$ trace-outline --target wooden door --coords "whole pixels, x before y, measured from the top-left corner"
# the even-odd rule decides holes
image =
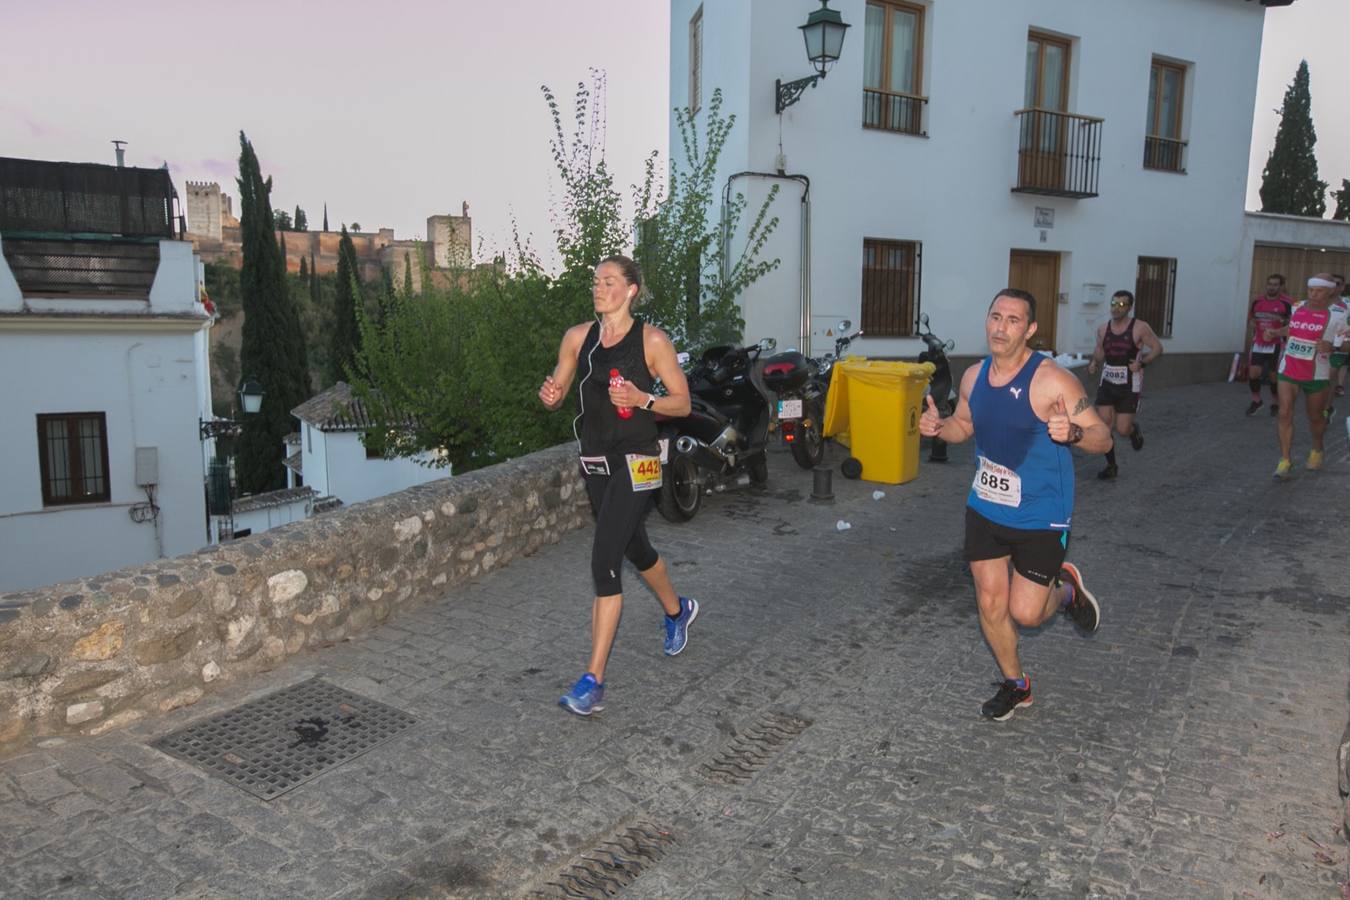
[[[1056,317],[1058,302],[1059,255],[1054,252],[1011,250],[1008,287],[1026,291],[1032,294],[1036,301],[1037,334],[1028,342],[1032,348],[1054,351],[1056,347]]]

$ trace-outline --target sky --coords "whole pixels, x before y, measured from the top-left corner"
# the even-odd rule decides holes
[[[476,242],[488,253],[510,246],[514,227],[548,258],[553,244],[549,212],[557,182],[549,149],[552,123],[539,86],[549,84],[562,101],[565,125],[578,82],[590,83],[593,67],[605,72],[608,160],[621,189],[642,180],[645,157],[668,148],[669,0],[407,0],[387,6],[351,0],[237,0],[228,5],[187,0],[63,0],[44,3],[0,0],[5,49],[0,55],[0,155],[57,160],[113,162],[112,138],[127,140],[127,164],[155,167],[167,161],[182,196],[185,181],[216,181],[235,199],[239,130],[246,132],[273,182],[276,209],[304,208],[314,228],[328,203],[330,226],[358,222],[365,231],[391,226],[400,238],[424,236],[426,216],[471,210]],[[1268,10],[1254,119],[1247,208],[1258,209],[1260,175],[1279,123],[1275,112],[1301,58],[1309,60],[1320,175],[1335,186],[1350,172],[1350,60],[1335,57],[1350,29],[1350,0],[1297,0],[1292,7]]]

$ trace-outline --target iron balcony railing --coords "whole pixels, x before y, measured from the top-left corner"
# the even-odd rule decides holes
[[[1098,197],[1103,119],[1049,110],[1032,108],[1018,110],[1014,113],[1019,119],[1018,168],[1017,183],[1011,190],[1018,192],[1077,198]]]
[[[176,195],[167,169],[151,169],[80,163],[56,162],[0,157],[0,231],[7,236],[18,234],[49,239],[69,238],[76,235],[89,239],[171,239],[181,237],[181,216],[175,216]]]
[[[913,135],[926,136],[923,119],[924,110],[929,98],[920,95],[864,89],[863,127]]]
[[[1151,135],[1145,137],[1144,154],[1144,168],[1173,172],[1182,174],[1186,172],[1184,155],[1187,145],[1186,141]]]

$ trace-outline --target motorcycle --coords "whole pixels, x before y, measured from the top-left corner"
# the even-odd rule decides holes
[[[777,343],[771,338],[741,348],[723,344],[709,349],[686,372],[691,398],[691,411],[686,417],[660,420],[660,432],[667,448],[662,485],[656,499],[658,511],[668,520],[677,523],[691,520],[699,511],[705,493],[739,484],[764,484],[768,479],[767,442],[773,400],[764,381],[764,353],[772,351]]]
[[[812,359],[793,349],[766,359],[764,369],[764,382],[777,398],[774,421],[771,430],[777,430],[783,442],[788,445],[795,462],[804,469],[811,469],[823,462],[825,447],[822,429],[831,371],[834,363],[854,340],[863,334],[861,330],[851,335],[846,334],[852,323],[845,319],[839,323],[834,353]]]
[[[928,362],[934,364],[935,370],[930,380],[928,391],[932,396],[940,414],[946,416],[954,412],[956,397],[950,363],[947,353],[955,347],[954,341],[943,341],[931,333],[928,314],[920,315],[921,330],[919,337],[925,342],[925,348],[918,357],[919,363]],[[947,443],[938,438],[932,438],[929,461],[943,463],[948,462]]]

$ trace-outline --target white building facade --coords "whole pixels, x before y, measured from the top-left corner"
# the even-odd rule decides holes
[[[671,105],[698,109],[694,122],[703,129],[713,89],[723,91],[723,112],[738,118],[721,161],[719,183],[747,196],[749,221],[773,184],[781,188],[771,210],[781,222],[763,255],[782,264],[741,296],[747,342],[766,337],[819,354],[831,348],[828,330],[844,317],[867,332],[852,351],[875,357],[913,358],[921,348],[914,335],[920,314],[964,356],[985,353],[984,312],[998,288],[1014,285],[1037,296],[1041,346],[1058,352],[1089,351],[1113,290],[1129,289],[1138,295],[1137,312],[1163,336],[1168,354],[1229,355],[1243,340],[1249,270],[1245,268],[1243,203],[1265,3],[1248,0],[1132,0],[1128,3],[1086,3],[1081,0],[834,0],[831,5],[849,25],[840,59],[824,78],[778,115],[775,85],[812,74],[798,29],[819,0],[671,0]],[[683,153],[672,118],[672,159]],[[733,252],[744,245],[744,233],[730,237]]]
[[[338,383],[296,408],[291,414],[299,420],[300,466],[290,465],[289,485],[294,486],[300,481],[320,496],[334,498],[347,505],[368,500],[451,475],[450,467],[434,467],[432,454],[423,454],[415,458],[386,458],[365,446],[362,435],[376,424],[346,383]]]
[[[41,227],[42,212],[10,206],[0,225],[0,378],[7,386],[4,401],[6,427],[0,435],[0,591],[24,589],[192,551],[209,542],[204,493],[204,452],[197,423],[210,415],[207,339],[212,319],[198,301],[198,265],[190,244],[173,238],[168,172],[0,159],[0,189],[14,191],[35,172],[63,167],[79,171],[84,209],[117,204],[119,198],[90,185],[140,184],[122,193],[122,220],[100,235],[96,220],[72,225],[66,234]],[[126,212],[128,200],[146,212],[140,219]]]

